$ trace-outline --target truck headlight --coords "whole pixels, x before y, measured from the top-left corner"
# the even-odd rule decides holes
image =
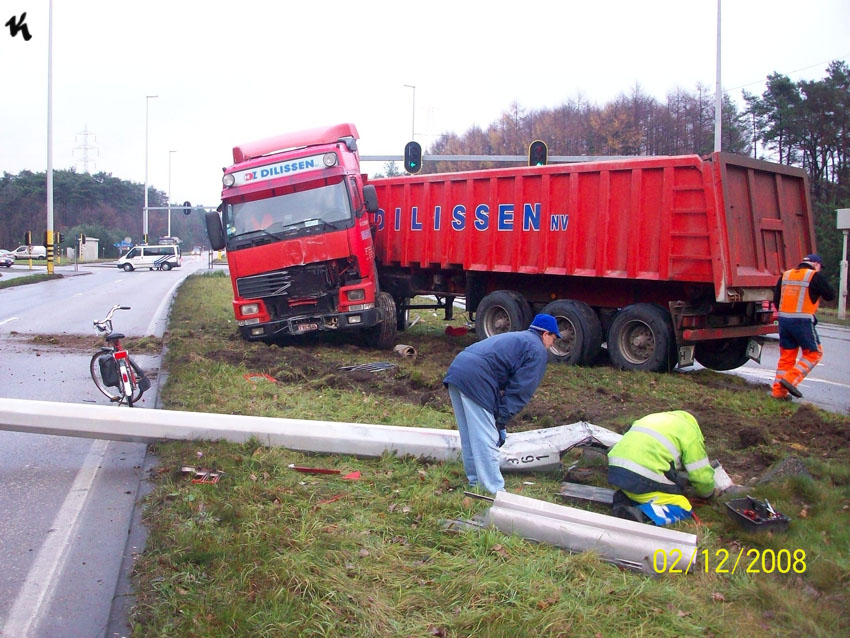
[[[346,291],[346,296],[349,301],[354,301],[361,300],[365,299],[365,289],[353,289]]]
[[[232,174],[225,174],[222,179],[222,182],[225,187],[230,187],[234,185],[235,183],[235,176]]]
[[[337,163],[337,157],[335,153],[326,153],[323,157],[323,162],[326,167],[334,167]]]
[[[256,303],[252,303],[250,304],[246,304],[242,305],[240,309],[242,314],[245,315],[255,314],[259,312],[259,305]]]

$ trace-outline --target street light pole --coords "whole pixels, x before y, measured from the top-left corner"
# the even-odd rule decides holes
[[[407,88],[412,88],[412,113],[411,136],[411,141],[415,140],[415,98],[416,86],[412,85],[403,85]]]
[[[717,41],[716,48],[716,84],[715,107],[715,124],[714,147],[715,152],[721,152],[722,100],[721,75],[721,0],[717,0],[717,16],[716,37]]]
[[[171,172],[171,165],[172,154],[178,151],[175,150],[169,150],[169,169],[168,192],[168,229],[167,236],[171,238]]]
[[[52,76],[52,39],[53,32],[52,11],[52,0],[48,4],[49,13],[48,26],[48,84],[47,107],[47,148],[46,193],[47,197],[46,206],[47,210],[46,229],[46,247],[47,275],[54,274],[53,252],[54,212],[54,204],[53,197],[54,193],[53,176],[53,124],[52,109],[53,105]]]
[[[145,174],[144,197],[143,224],[143,242],[147,243],[148,227],[148,152],[149,108],[149,100],[158,97],[158,95],[148,95],[146,98],[146,105],[145,150]]]

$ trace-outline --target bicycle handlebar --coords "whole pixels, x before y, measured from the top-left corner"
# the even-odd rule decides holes
[[[132,308],[128,306],[123,306],[116,304],[110,310],[104,319],[99,321],[94,319],[93,324],[99,333],[107,333],[112,332],[112,323],[111,318],[116,310],[129,310]]]

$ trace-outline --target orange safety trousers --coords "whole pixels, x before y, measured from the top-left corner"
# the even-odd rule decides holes
[[[774,383],[772,387],[772,395],[776,398],[785,398],[789,393],[779,382],[784,379],[795,387],[802,381],[821,360],[823,356],[823,348],[819,343],[816,350],[811,350],[796,348],[789,349],[780,347],[780,354]],[[798,361],[797,357],[798,350],[802,350],[802,355]]]

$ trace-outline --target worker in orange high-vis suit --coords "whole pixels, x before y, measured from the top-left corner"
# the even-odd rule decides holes
[[[831,302],[835,297],[835,292],[821,271],[824,263],[818,254],[810,254],[795,268],[784,272],[776,285],[774,301],[778,309],[779,320],[780,354],[774,383],[772,387],[772,396],[778,399],[787,399],[789,394],[799,398],[803,397],[798,386],[823,357],[823,351],[816,329],[817,320],[815,315],[821,298]],[[798,349],[802,349],[802,356],[797,360]]]

